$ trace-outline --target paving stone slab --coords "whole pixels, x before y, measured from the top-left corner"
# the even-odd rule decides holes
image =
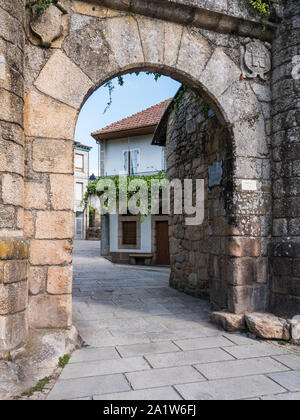
[[[239,378],[210,381],[199,383],[180,385],[176,385],[175,387],[185,400],[234,400],[252,398],[263,395],[285,392],[284,388],[281,387],[268,378],[260,375],[258,376],[252,376]]]
[[[300,392],[296,392],[294,393],[287,393],[275,395],[266,396],[262,397],[262,400],[296,400],[300,400]]]
[[[205,337],[205,330],[201,328],[196,329],[184,330],[179,330],[175,331],[165,330],[162,332],[156,332],[147,334],[151,341],[156,342],[174,340],[189,338],[201,337]]]
[[[225,333],[222,335],[234,343],[238,345],[248,345],[259,344],[258,340],[256,339],[250,338],[245,335],[241,334],[233,333]]]
[[[146,355],[145,357],[153,368],[161,368],[175,366],[191,365],[203,363],[207,363],[219,361],[229,360],[233,360],[233,357],[221,349],[217,348],[212,349],[196,350],[178,352],[176,353],[169,353],[153,355]]]
[[[99,342],[99,341],[102,342],[102,340],[111,338],[111,334],[110,334],[109,330],[105,329],[87,328],[77,328],[79,333],[81,337],[86,343],[90,345],[94,345],[95,340]]]
[[[150,368],[146,361],[141,357],[135,357],[131,358],[121,359],[116,359],[93,362],[84,362],[78,363],[68,364],[63,371],[60,377],[61,380],[68,379],[86,377],[105,375],[128,372],[145,370]]]
[[[161,325],[157,324],[151,324],[147,323],[147,326],[142,327],[138,328],[132,328],[130,325],[130,321],[127,328],[119,329],[121,328],[109,328],[109,333],[110,331],[111,335],[116,337],[123,336],[130,334],[140,334],[144,333],[148,335],[148,333],[165,332],[169,331],[166,328]]]
[[[118,359],[121,357],[120,356],[114,347],[107,347],[105,348],[85,348],[74,352],[69,363],[71,363],[69,364],[81,362],[98,361],[107,360]]]
[[[221,347],[234,346],[236,345],[224,337],[220,336],[215,337],[195,338],[194,339],[178,340],[174,341],[176,345],[180,347],[183,350],[206,349],[207,348]]]
[[[94,395],[100,395],[106,393],[120,392],[130,390],[130,388],[124,376],[119,374],[120,375],[93,376],[95,377],[82,378],[67,380],[59,380],[49,394],[46,400],[66,400],[78,398],[88,397]]]
[[[128,400],[135,401],[140,400],[142,401],[161,400],[165,401],[170,400],[182,400],[178,393],[171,387],[163,387],[159,388],[154,388],[142,390],[117,393],[111,394],[107,394],[93,397],[93,400]]]
[[[286,354],[288,355],[277,356],[273,356],[274,359],[287,366],[291,369],[296,370],[300,370],[300,355],[292,354]]]
[[[155,369],[139,372],[127,373],[126,376],[131,385],[134,389],[144,389],[149,388],[160,387],[177,384],[184,383],[204,381],[205,380],[202,375],[191,366],[186,366],[182,367],[177,367],[162,369]]]
[[[97,337],[96,331],[94,335],[95,336],[90,336],[88,340],[84,340],[91,346],[96,347],[114,347],[120,345],[140,344],[145,343],[150,343],[150,341],[148,337],[144,334],[128,334],[123,336],[113,337],[107,337],[103,338]]]
[[[83,321],[77,322],[77,325],[78,329],[91,328],[99,329],[112,328],[127,328],[129,324],[129,321],[126,319],[122,319],[112,318],[106,317],[108,318],[103,318],[91,321]],[[147,323],[141,318],[133,318],[135,319],[130,319],[130,326],[132,328],[142,328],[147,326]]]
[[[161,342],[161,343],[139,344],[135,345],[123,346],[118,346],[117,349],[118,351],[121,355],[123,357],[140,356],[148,354],[162,353],[175,352],[180,351],[178,347],[171,342]]]
[[[280,385],[290,391],[300,391],[300,370],[296,371],[294,371],[278,373],[270,374],[268,376]]]
[[[253,345],[244,345],[226,348],[226,351],[238,359],[256,358],[257,357],[272,356],[286,354],[286,351],[270,344],[255,344]]]
[[[287,371],[288,368],[277,362],[268,356],[263,358],[247,359],[212,363],[195,365],[196,369],[208,379],[210,380],[228,378],[240,377],[250,375],[254,375],[270,373],[274,372]]]

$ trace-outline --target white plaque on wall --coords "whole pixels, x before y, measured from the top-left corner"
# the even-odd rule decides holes
[[[257,191],[257,181],[255,180],[242,180],[242,190],[245,191]]]

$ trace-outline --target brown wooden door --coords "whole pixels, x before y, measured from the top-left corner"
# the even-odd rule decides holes
[[[168,228],[168,222],[166,221],[162,221],[160,222],[156,222],[156,241],[157,247],[156,264],[159,265],[170,265],[169,241]]]

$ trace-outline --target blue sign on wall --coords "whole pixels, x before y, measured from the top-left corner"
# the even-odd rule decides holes
[[[213,164],[209,166],[208,170],[209,172],[209,176],[208,183],[209,187],[211,187],[216,186],[221,184],[223,173],[223,160],[215,162]]]

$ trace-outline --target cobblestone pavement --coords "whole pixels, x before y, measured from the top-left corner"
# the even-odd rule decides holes
[[[145,268],[114,265],[99,256],[99,242],[79,242],[75,243],[74,260],[74,322],[87,346],[75,352],[47,399],[141,400],[154,399],[170,400],[237,399],[266,399],[285,400],[300,399],[300,354],[293,353],[290,348],[254,340],[245,335],[225,333],[209,322],[209,306],[207,302],[187,296],[168,287],[169,270],[165,268]]]

